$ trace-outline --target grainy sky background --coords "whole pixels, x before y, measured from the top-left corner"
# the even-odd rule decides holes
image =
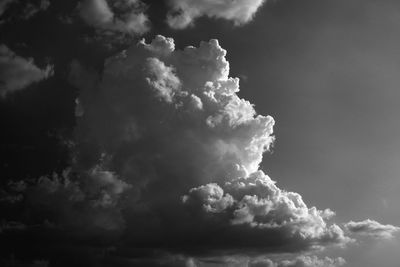
[[[259,8],[252,21],[239,26],[228,20],[203,17],[197,18],[192,26],[182,29],[173,29],[164,22],[168,8],[164,1],[145,1],[151,26],[147,32],[125,37],[101,35],[78,14],[76,1],[50,1],[50,5],[30,17],[21,11],[27,5],[22,1],[12,1],[2,15],[0,42],[22,58],[32,57],[37,67],[44,70],[48,65],[53,66],[54,75],[8,94],[0,100],[2,176],[1,184],[5,188],[9,181],[32,179],[55,172],[60,173],[71,164],[67,139],[72,138],[76,122],[74,114],[75,99],[81,93],[68,79],[72,60],[77,60],[87,67],[100,72],[103,67],[104,59],[131,45],[143,37],[149,42],[158,34],[174,38],[177,49],[218,38],[220,46],[227,50],[227,59],[230,63],[230,76],[240,78],[240,96],[253,103],[258,114],[271,115],[275,120],[274,133],[276,140],[271,153],[266,152],[260,168],[274,180],[281,189],[298,192],[309,207],[315,206],[319,209],[329,208],[337,213],[333,220],[340,225],[351,221],[362,221],[369,218],[384,224],[400,225],[400,125],[398,117],[400,113],[400,2],[387,0],[281,0],[269,1]],[[398,267],[400,260],[399,256],[400,242],[398,236],[391,239],[362,238],[344,249],[336,248],[328,249],[321,254],[331,257],[342,256],[350,267]],[[39,7],[41,1],[31,1]],[[6,73],[3,65],[0,71]]]

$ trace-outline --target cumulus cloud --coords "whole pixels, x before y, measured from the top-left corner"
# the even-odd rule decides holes
[[[142,34],[149,30],[149,20],[146,14],[144,13],[145,9],[145,5],[139,0],[123,0],[111,1],[109,2],[105,0],[84,0],[78,4],[79,13],[82,19],[89,25],[101,30],[124,33],[131,35]]]
[[[314,207],[308,208],[298,193],[288,192],[279,189],[271,179],[261,171],[257,171],[244,178],[237,179],[225,183],[224,189],[215,184],[210,184],[191,189],[188,195],[183,196],[183,203],[202,208],[203,212],[213,216],[223,214],[229,218],[227,225],[240,227],[250,232],[259,232],[260,236],[266,233],[274,234],[284,238],[289,243],[294,244],[298,243],[301,246],[317,247],[329,243],[345,243],[350,240],[345,236],[341,228],[337,224],[327,225],[326,220],[333,215],[331,210],[320,211]]]
[[[368,219],[366,220],[357,222],[351,221],[345,224],[345,228],[349,231],[353,233],[378,238],[391,238],[395,235],[394,234],[400,231],[400,227],[394,226],[389,224],[385,225],[373,220]]]
[[[330,245],[343,245],[351,241],[340,226],[330,221],[335,212],[307,206],[299,194],[283,190],[259,168],[264,152],[269,150],[274,140],[273,131],[274,121],[272,117],[257,114],[254,105],[239,96],[239,78],[229,77],[229,63],[226,59],[226,52],[215,39],[202,43],[197,47],[190,46],[180,50],[175,48],[174,39],[157,35],[150,44],[143,40],[107,60],[100,74],[76,61],[72,62],[69,79],[80,91],[76,104],[77,123],[71,153],[71,168],[63,174],[40,178],[36,181],[16,183],[1,198],[13,206],[25,205],[23,216],[7,216],[7,221],[21,222],[30,232],[33,224],[40,226],[53,250],[60,245],[50,237],[56,235],[85,241],[96,240],[108,247],[112,247],[118,257],[133,257],[140,267],[140,260],[155,258],[168,261],[165,255],[184,255],[174,258],[174,263],[200,265],[205,257],[247,255],[249,264],[262,254],[278,255],[320,250]],[[341,266],[342,259],[306,257],[297,258],[288,260],[269,260],[272,266]],[[162,251],[161,256],[153,251]]]
[[[193,24],[194,20],[200,17],[205,16],[224,19],[232,21],[236,25],[241,25],[251,21],[257,11],[263,4],[266,0],[243,0],[239,1],[225,0],[212,1],[204,0],[169,0],[168,3],[171,9],[167,16],[167,22],[170,27],[177,29],[183,29]]]
[[[338,225],[327,223],[333,213],[329,210],[324,211],[307,207],[300,195],[279,189],[271,179],[259,169],[263,154],[272,145],[274,120],[270,117],[257,114],[252,104],[238,96],[240,79],[229,77],[229,64],[226,58],[226,51],[221,48],[217,40],[200,43],[199,47],[189,47],[176,51],[173,39],[158,36],[150,43],[142,41],[106,61],[102,77],[98,78],[76,62],[72,63],[71,81],[82,90],[78,100],[79,117],[76,131],[75,168],[86,169],[98,163],[103,154],[108,157],[108,167],[132,187],[135,201],[124,207],[125,232],[138,247],[151,241],[152,245],[178,247],[188,253],[193,243],[208,250],[233,250],[244,247],[249,250],[280,251],[297,251],[314,248],[320,248],[328,244],[344,244],[349,240]],[[145,232],[153,233],[146,237]],[[146,218],[145,222],[139,218]]]
[[[35,65],[32,58],[26,59],[22,57],[17,55],[12,51],[5,45],[1,43],[0,48],[0,95],[3,97],[9,93],[17,91],[22,89],[35,82],[37,82],[47,78],[53,75],[53,68],[51,65],[47,65],[44,69],[41,69]]]

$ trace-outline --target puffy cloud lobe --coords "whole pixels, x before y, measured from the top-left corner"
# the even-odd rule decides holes
[[[400,231],[400,227],[397,227],[389,224],[385,225],[373,220],[368,219],[366,220],[357,222],[351,221],[345,224],[345,228],[349,231],[353,233],[378,238],[392,238],[394,234]]]
[[[265,0],[239,0],[241,1],[223,0],[212,1],[204,0],[169,0],[169,4],[171,9],[167,17],[167,22],[171,28],[182,29],[193,24],[194,20],[200,17],[205,16],[224,19],[233,21],[235,25],[241,25],[251,21],[257,10],[261,7]]]
[[[3,98],[8,94],[22,89],[35,82],[37,82],[47,78],[53,75],[53,67],[50,65],[43,69],[41,69],[36,66],[31,58],[26,59],[17,55],[6,46],[2,43],[0,46],[0,94]]]
[[[146,69],[149,75],[146,79],[150,86],[155,90],[157,95],[165,101],[167,102],[171,102],[175,94],[180,88],[181,84],[179,79],[175,76],[173,68],[166,66],[163,62],[156,58],[147,58]]]
[[[261,171],[253,173],[248,177],[239,179],[225,183],[224,190],[216,184],[210,184],[191,189],[188,194],[183,197],[184,203],[197,202],[203,203],[203,208],[205,212],[218,213],[229,213],[230,225],[246,225],[259,231],[274,231],[281,232],[281,235],[295,240],[299,239],[313,246],[323,245],[327,243],[344,243],[350,240],[344,234],[341,228],[335,224],[328,226],[324,219],[331,217],[333,213],[329,210],[325,211],[319,211],[314,207],[308,208],[298,193],[288,192],[279,189],[271,179]]]
[[[82,19],[88,24],[98,29],[129,34],[131,35],[138,34],[143,34],[149,30],[149,21],[147,16],[144,12],[145,6],[140,0],[122,0],[112,1],[112,6],[105,0],[83,0],[78,6],[79,12]]]
[[[189,204],[188,202],[191,202],[196,205],[201,205],[204,210],[208,212],[218,213],[222,212],[233,205],[233,198],[228,194],[224,195],[223,189],[216,184],[213,183],[194,188],[189,191],[190,195],[186,195],[182,198],[184,203]]]

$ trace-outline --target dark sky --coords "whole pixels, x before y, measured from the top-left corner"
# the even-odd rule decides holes
[[[221,5],[207,7],[207,1],[27,1],[9,0],[0,5],[0,75],[1,81],[0,110],[1,204],[0,235],[9,247],[1,256],[5,266],[63,266],[69,264],[88,266],[304,266],[292,259],[298,257],[317,266],[341,266],[340,256],[352,267],[397,267],[400,260],[397,252],[400,247],[395,225],[400,225],[400,178],[399,72],[400,62],[400,3],[393,0],[315,0],[243,1],[243,8],[231,9],[237,2],[221,1]],[[260,201],[267,199],[257,188],[242,193],[224,183],[247,177],[245,184],[262,179],[234,170],[232,164],[242,164],[247,171],[262,170],[277,182],[278,190],[268,185],[268,199],[273,199],[273,190],[295,202],[286,192],[298,192],[309,208],[316,206],[318,210],[332,209],[336,214],[327,225],[337,224],[347,237],[358,239],[343,246],[341,238],[315,236],[304,239],[291,234],[293,225],[266,230],[245,224],[273,222],[285,224],[286,215],[296,222],[295,212],[283,210],[279,205],[266,215],[244,201],[243,196],[257,196]],[[257,114],[273,116],[275,142],[260,164],[247,149],[254,145],[251,138],[267,137],[260,141],[261,148],[271,143],[269,128],[255,118],[246,103],[227,111],[212,101],[202,94],[208,90],[203,80],[217,82],[227,78],[215,72],[223,68],[218,46],[211,42],[195,52],[178,52],[189,45],[196,46],[217,38],[230,64],[229,77],[240,77],[240,91],[236,94],[253,104]],[[174,38],[175,52],[167,56],[155,50],[155,45],[144,48],[136,43],[144,37],[148,44],[158,35]],[[116,59],[105,65],[106,59],[128,48],[126,59]],[[76,116],[76,99],[83,103],[83,116]],[[255,263],[261,256],[281,264]],[[178,19],[185,15],[191,17],[192,25],[185,25]],[[213,126],[205,129],[201,122],[214,118]],[[349,226],[348,221],[365,222],[360,228]],[[254,217],[238,216],[241,207]],[[235,117],[235,110],[249,121],[244,122]],[[187,199],[184,205],[175,204],[184,194]],[[203,110],[205,114],[195,115],[195,107]],[[139,21],[140,14],[145,14],[148,22]],[[113,19],[105,21],[109,11],[113,12]],[[189,96],[176,92],[188,88]],[[97,7],[108,2],[108,11]],[[335,262],[323,261],[326,255]],[[206,201],[211,207],[203,211]],[[324,225],[321,231],[331,231]],[[247,11],[254,4],[255,10]],[[223,189],[223,197],[217,195]]]

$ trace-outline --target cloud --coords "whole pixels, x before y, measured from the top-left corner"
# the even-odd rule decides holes
[[[5,45],[1,43],[0,48],[0,94],[3,98],[8,94],[22,89],[35,82],[37,82],[47,78],[53,75],[53,68],[51,65],[47,65],[44,69],[41,69],[36,66],[31,58],[26,59],[22,57],[17,55],[12,51]]]
[[[24,1],[24,2],[13,0],[5,0],[0,3],[0,16],[2,16],[8,8],[14,4],[15,8],[11,10],[11,14],[6,14],[6,16],[0,20],[0,24],[3,23],[11,22],[16,19],[25,20],[30,19],[36,15],[40,12],[48,9],[50,5],[50,0],[41,0],[37,3],[33,3],[30,1]]]
[[[16,2],[16,0],[4,0],[0,2],[0,16],[2,16],[4,12],[5,12],[7,8],[11,3]]]
[[[107,60],[101,74],[75,61],[71,62],[70,82],[80,90],[76,103],[77,120],[71,147],[71,167],[64,174],[45,177],[36,180],[13,183],[1,199],[11,205],[10,211],[22,210],[21,214],[10,212],[4,219],[25,225],[27,232],[34,236],[40,236],[40,247],[49,251],[43,255],[64,255],[63,262],[54,266],[73,265],[71,256],[90,247],[96,262],[116,258],[142,267],[141,260],[156,266],[158,261],[168,266],[169,255],[173,255],[174,266],[187,264],[205,266],[204,261],[223,256],[233,258],[238,255],[247,257],[248,262],[272,255],[280,257],[270,259],[272,266],[334,266],[343,264],[341,259],[306,257],[292,258],[300,253],[321,250],[332,245],[344,245],[351,241],[341,227],[331,221],[335,212],[307,206],[299,194],[281,189],[260,167],[264,154],[273,145],[273,117],[258,114],[252,104],[238,95],[240,79],[229,76],[229,63],[226,59],[226,52],[215,39],[202,43],[197,47],[190,46],[183,49],[175,49],[174,40],[158,35],[150,44],[143,40]],[[17,249],[24,244],[16,243],[12,248]],[[49,258],[51,266],[58,259]],[[93,248],[94,239],[97,247]]]
[[[249,263],[248,267],[338,267],[343,265],[346,263],[344,259],[340,257],[334,259],[327,257],[321,259],[316,256],[300,256],[296,258],[291,260],[284,260],[275,262],[269,259],[259,259],[253,260]]]
[[[237,227],[250,235],[258,233],[261,243],[268,244],[267,240],[261,241],[267,232],[270,236],[271,241],[275,235],[275,245],[280,243],[281,249],[307,249],[313,247],[320,247],[332,243],[344,244],[351,240],[344,235],[341,228],[337,224],[328,225],[325,221],[333,215],[331,210],[320,211],[314,207],[308,208],[299,194],[280,190],[271,179],[261,171],[249,175],[248,177],[226,182],[223,189],[216,184],[209,184],[191,189],[188,195],[183,196],[183,202],[193,209],[201,209],[204,216],[230,218],[225,221],[225,229]]]
[[[353,233],[378,238],[385,238],[383,239],[391,238],[395,235],[394,234],[400,231],[400,227],[394,226],[389,224],[385,225],[373,220],[368,219],[366,220],[357,222],[351,221],[345,224],[345,228],[349,231]]]
[[[50,1],[48,0],[41,0],[38,6],[31,3],[27,3],[23,10],[22,9],[22,13],[20,16],[21,18],[26,20],[31,18],[37,14],[38,12],[43,11],[49,8],[50,4]]]
[[[166,249],[175,248],[184,253],[194,253],[192,245],[210,253],[217,251],[233,251],[237,249],[284,252],[321,248],[329,244],[343,244],[349,241],[339,226],[326,222],[333,214],[330,210],[323,211],[307,207],[300,195],[279,189],[272,180],[259,169],[263,153],[268,150],[273,141],[274,118],[257,114],[252,104],[238,96],[240,79],[229,77],[229,62],[225,59],[226,51],[221,48],[217,40],[200,43],[199,47],[188,47],[182,50],[175,50],[174,39],[158,36],[149,44],[143,40],[117,55],[107,60],[101,79],[75,61],[72,65],[71,81],[82,90],[78,99],[79,118],[76,129],[75,168],[86,169],[97,164],[102,155],[106,155],[108,168],[130,186],[135,195],[134,202],[121,204],[126,234],[135,246],[149,245]]]
[[[167,22],[169,26],[175,29],[183,29],[193,24],[194,20],[200,17],[205,16],[213,18],[219,18],[233,21],[235,25],[241,25],[250,22],[257,11],[263,4],[266,0],[244,0],[240,1],[224,0],[213,1],[201,0],[169,0],[168,3],[171,9],[167,16]]]
[[[149,31],[149,21],[147,16],[144,12],[146,6],[139,0],[122,0],[112,1],[111,5],[105,0],[84,0],[78,4],[79,13],[82,19],[89,25],[101,30],[124,33],[131,35],[139,35]]]
[[[267,256],[250,257],[241,255],[224,256],[216,257],[205,257],[201,258],[191,257],[187,257],[180,255],[164,255],[157,260],[153,260],[155,266],[180,266],[203,267],[241,267],[245,266],[250,267],[338,267],[343,266],[346,262],[342,257],[332,258],[328,257],[320,258],[316,256],[298,256],[288,260],[270,258]],[[147,263],[144,259],[141,263]]]

